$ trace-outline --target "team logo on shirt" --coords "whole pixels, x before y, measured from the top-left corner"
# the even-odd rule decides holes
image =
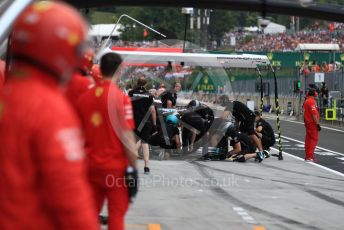
[[[80,129],[76,128],[66,128],[58,131],[56,137],[57,139],[61,144],[64,150],[66,160],[73,162],[74,161],[78,161],[83,159],[84,157],[84,152],[82,147],[83,143],[82,139],[81,138],[81,134]]]
[[[96,127],[97,127],[101,124],[103,119],[102,118],[101,114],[98,112],[94,112],[91,117],[91,119],[90,119],[92,124]]]
[[[102,87],[96,87],[95,92],[95,96],[98,97],[99,97],[103,94],[104,90]]]
[[[133,113],[131,104],[126,105],[124,106],[125,114],[125,118],[126,120],[130,120],[133,119]]]

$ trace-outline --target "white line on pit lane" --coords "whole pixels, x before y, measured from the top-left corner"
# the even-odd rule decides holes
[[[233,207],[233,210],[246,222],[250,224],[255,224],[257,223],[255,219],[251,216],[250,216],[246,210],[241,207]]]
[[[327,152],[333,153],[339,155],[344,156],[344,154],[342,153],[341,153],[331,150],[321,147],[317,146],[316,148]],[[285,139],[294,141],[300,143],[304,145],[304,142],[288,137],[284,136],[280,136]]]
[[[344,177],[344,174],[335,170],[331,169],[326,167],[313,162],[305,162],[306,161],[302,158],[296,156],[292,154],[288,153],[284,151],[283,150],[283,155],[286,155],[295,159],[299,160],[312,165],[320,168],[333,173],[340,176]],[[275,148],[272,147],[270,148],[278,152],[279,150]]]
[[[344,130],[338,129],[333,128],[325,126],[322,125],[321,128],[330,130],[344,133]],[[304,125],[304,123],[302,122],[290,120],[281,120],[284,121],[293,123],[300,124]],[[275,120],[274,117],[271,117],[267,116],[265,117],[271,120]]]

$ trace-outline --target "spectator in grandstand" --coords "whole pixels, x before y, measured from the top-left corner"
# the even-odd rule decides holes
[[[84,50],[88,28],[84,20],[77,10],[59,1],[37,1],[28,6],[18,17],[12,28],[8,52],[10,69],[6,77],[6,83],[0,91],[0,173],[1,177],[0,206],[0,229],[82,229],[95,230],[99,228],[90,187],[87,180],[80,125],[76,115],[63,94],[61,85],[67,82],[78,67]],[[63,27],[64,36],[60,35]]]
[[[312,63],[311,70],[312,72],[317,73],[320,71],[320,68],[317,62],[317,61],[314,60]]]
[[[130,98],[126,95],[111,81],[122,61],[121,57],[117,54],[113,53],[107,53],[101,57],[100,63],[100,67],[104,83],[89,90],[79,98],[77,107],[82,121],[85,133],[86,143],[85,147],[87,151],[89,180],[93,189],[94,201],[99,214],[106,198],[108,202],[109,219],[108,223],[109,229],[113,229],[124,230],[124,217],[128,209],[130,199],[137,194],[137,177],[136,162],[137,154],[135,138],[133,131],[135,126]],[[128,175],[135,181],[130,184],[126,184],[126,180],[122,180]]]
[[[329,68],[325,60],[323,63],[322,61],[321,70],[321,71],[327,73],[325,72],[329,72]]]
[[[255,111],[255,113],[256,129],[255,127],[256,134],[260,139],[262,143],[262,146],[264,150],[264,154],[266,158],[269,157],[269,153],[268,152],[271,146],[272,147],[275,143],[275,137],[274,132],[270,124],[261,117],[261,113],[259,111]]]
[[[329,72],[333,72],[336,71],[337,67],[336,69],[336,63],[333,61],[331,61],[328,66]]]
[[[305,74],[303,75],[307,77],[308,76],[310,72],[309,68],[309,64],[308,60],[304,60],[304,61],[301,67],[300,68],[300,74]]]

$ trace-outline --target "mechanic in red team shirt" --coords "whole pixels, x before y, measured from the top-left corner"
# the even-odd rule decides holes
[[[0,195],[0,229],[82,229],[93,230],[98,229],[98,222],[95,216],[95,210],[90,188],[86,175],[86,168],[82,146],[81,131],[77,116],[66,100],[59,85],[68,79],[78,65],[81,50],[87,34],[87,28],[85,22],[76,10],[65,4],[56,2],[37,2],[28,7],[19,17],[14,25],[8,53],[10,57],[10,70],[5,84],[0,91],[0,177],[1,184]]]
[[[76,104],[79,97],[90,88],[92,83],[90,79],[88,78],[93,64],[94,51],[90,48],[88,48],[86,52],[83,56],[79,65],[78,70],[73,76],[69,82],[67,86],[66,93],[68,100],[72,103],[73,107],[76,107]]]
[[[102,83],[102,76],[100,71],[100,67],[99,64],[94,64],[91,69],[90,74],[94,82],[94,85],[97,85],[98,83]]]
[[[319,134],[319,132],[321,129],[319,122],[320,117],[317,105],[316,104],[315,98],[316,94],[317,94],[315,89],[314,88],[310,88],[308,92],[308,94],[303,106],[304,118],[304,122],[306,130],[305,143],[305,155],[306,153],[305,160],[308,161],[314,161],[314,153],[316,146],[318,142]]]
[[[5,63],[4,61],[0,59],[0,88],[2,87],[5,81]]]
[[[110,230],[124,230],[124,217],[129,205],[129,192],[132,192],[132,188],[127,188],[124,180],[128,166],[131,166],[135,178],[137,178],[136,162],[137,154],[133,130],[135,126],[130,98],[123,93],[111,80],[122,61],[120,56],[114,53],[109,53],[102,56],[100,63],[101,72],[104,80],[82,95],[79,99],[77,108],[82,121],[86,138],[86,142],[85,146],[88,160],[89,177],[93,190],[98,212],[100,212],[106,198],[108,202],[108,211],[109,215],[108,224]],[[138,187],[133,187],[134,190]]]

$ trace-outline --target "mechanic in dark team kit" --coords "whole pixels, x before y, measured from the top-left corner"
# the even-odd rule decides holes
[[[239,132],[235,129],[234,125],[232,125],[227,129],[226,136],[230,138],[230,145],[233,149],[229,151],[227,156],[229,161],[233,161],[244,162],[249,159],[254,158],[256,158],[260,163],[263,159],[262,156],[257,152],[258,153],[255,152],[256,148],[247,134]]]
[[[149,166],[149,147],[148,142],[153,132],[156,131],[156,121],[157,115],[156,110],[153,103],[153,96],[146,89],[146,80],[142,75],[137,81],[137,86],[133,90],[129,91],[129,95],[131,99],[133,108],[135,124],[135,134],[141,139],[137,143],[142,146],[144,161],[144,173],[148,175],[150,171]]]
[[[254,112],[249,109],[246,105],[241,102],[237,101],[232,101],[228,99],[228,96],[224,95],[222,97],[222,106],[226,106],[222,116],[225,120],[231,114],[239,124],[239,130],[242,132],[248,134],[251,139],[259,151],[259,154],[263,155],[263,149],[261,141],[256,135],[254,127],[255,117],[255,116]]]
[[[255,132],[256,130],[256,135],[260,138],[264,152],[265,157],[269,157],[269,153],[268,152],[269,148],[273,146],[275,143],[275,135],[273,130],[270,124],[262,118],[261,114],[259,111],[255,111],[256,118],[255,119],[256,123],[256,127]]]
[[[190,152],[193,151],[194,143],[198,141],[206,132],[206,120],[202,118],[199,114],[197,109],[200,105],[199,101],[193,100],[187,105],[187,110],[183,113],[181,118],[182,134],[182,139],[183,147]]]
[[[172,108],[176,106],[177,98],[177,91],[178,93],[181,89],[181,84],[179,82],[175,82],[173,86],[173,89],[171,90],[166,91],[161,94],[162,107],[165,108]]]

